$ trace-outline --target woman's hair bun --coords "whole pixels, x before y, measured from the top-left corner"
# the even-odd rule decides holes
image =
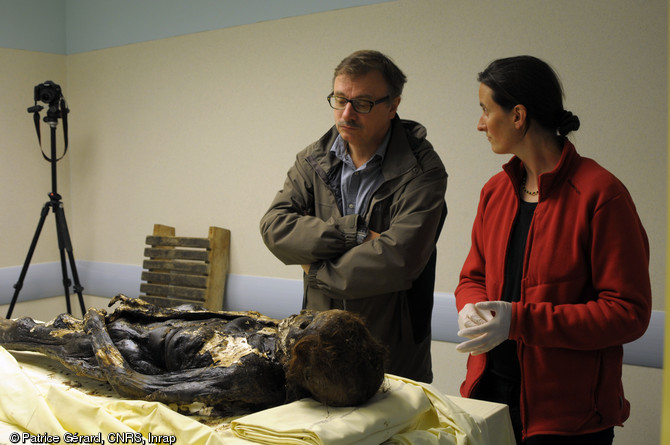
[[[580,122],[579,118],[570,111],[564,110],[561,117],[558,128],[559,135],[565,136],[571,132],[578,130],[580,126]]]

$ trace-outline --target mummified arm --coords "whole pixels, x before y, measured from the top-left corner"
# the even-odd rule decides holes
[[[285,379],[282,368],[263,357],[253,353],[245,356],[236,363],[229,366],[212,366],[168,372],[156,375],[141,374],[132,369],[110,337],[106,325],[104,311],[90,309],[84,319],[84,327],[91,340],[99,368],[113,388],[123,397],[160,401],[166,403],[187,403],[198,401],[210,405],[222,407],[231,413],[281,404],[285,401]]]
[[[31,318],[23,318],[15,320],[0,319],[0,345],[9,350],[17,350],[39,352],[54,360],[59,362],[78,375],[105,381],[105,377],[97,365],[90,339],[84,332],[82,321],[67,314],[63,314],[46,324],[37,323]]]
[[[109,301],[109,307],[113,306],[116,302],[121,304],[107,317],[107,323],[120,319],[125,319],[144,323],[159,322],[169,320],[204,320],[214,318],[224,320],[233,320],[243,316],[252,316],[257,323],[276,328],[280,321],[266,316],[255,311],[247,311],[243,312],[233,311],[210,311],[196,305],[188,305],[176,307],[163,307],[154,305],[139,298],[132,298],[128,297],[123,294],[118,294]]]

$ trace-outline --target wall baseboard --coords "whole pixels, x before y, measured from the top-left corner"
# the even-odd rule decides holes
[[[225,309],[234,311],[255,310],[274,318],[284,318],[299,311],[302,304],[303,285],[301,280],[229,274],[226,286]],[[122,293],[132,297],[138,297],[142,266],[86,261],[77,261],[77,271],[85,294],[110,298],[117,294]],[[650,324],[644,336],[633,342],[624,345],[624,364],[658,368],[662,368],[663,364],[665,311],[653,311]],[[17,300],[22,301],[63,295],[64,291],[59,262],[30,265],[22,287]],[[458,317],[453,293],[436,292],[432,320],[432,332],[433,340],[456,343],[463,340],[455,334],[458,330]],[[9,304],[15,291],[13,286],[18,280],[21,270],[20,266],[0,268],[0,304]]]

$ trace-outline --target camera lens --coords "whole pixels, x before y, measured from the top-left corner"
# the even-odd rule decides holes
[[[50,89],[43,89],[40,93],[40,100],[44,102],[50,102],[54,100],[55,96],[54,92]]]
[[[51,104],[57,103],[61,96],[61,91],[60,86],[50,81],[46,81],[45,83],[37,85],[35,88],[35,101],[40,101]]]

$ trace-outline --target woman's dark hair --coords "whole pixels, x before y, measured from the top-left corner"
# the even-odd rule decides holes
[[[547,130],[564,136],[578,129],[580,125],[579,118],[563,108],[563,90],[560,80],[552,68],[542,60],[531,56],[517,56],[495,60],[490,63],[486,69],[478,74],[478,81],[484,84],[493,90],[493,100],[505,110],[512,110],[516,105],[521,104],[527,108],[528,126],[535,122]]]
[[[386,350],[369,332],[360,317],[351,312],[339,310],[330,310],[320,314],[293,347],[286,371],[286,375],[289,400],[309,396],[328,406],[353,406],[362,404],[371,398],[380,388],[383,382]]]

